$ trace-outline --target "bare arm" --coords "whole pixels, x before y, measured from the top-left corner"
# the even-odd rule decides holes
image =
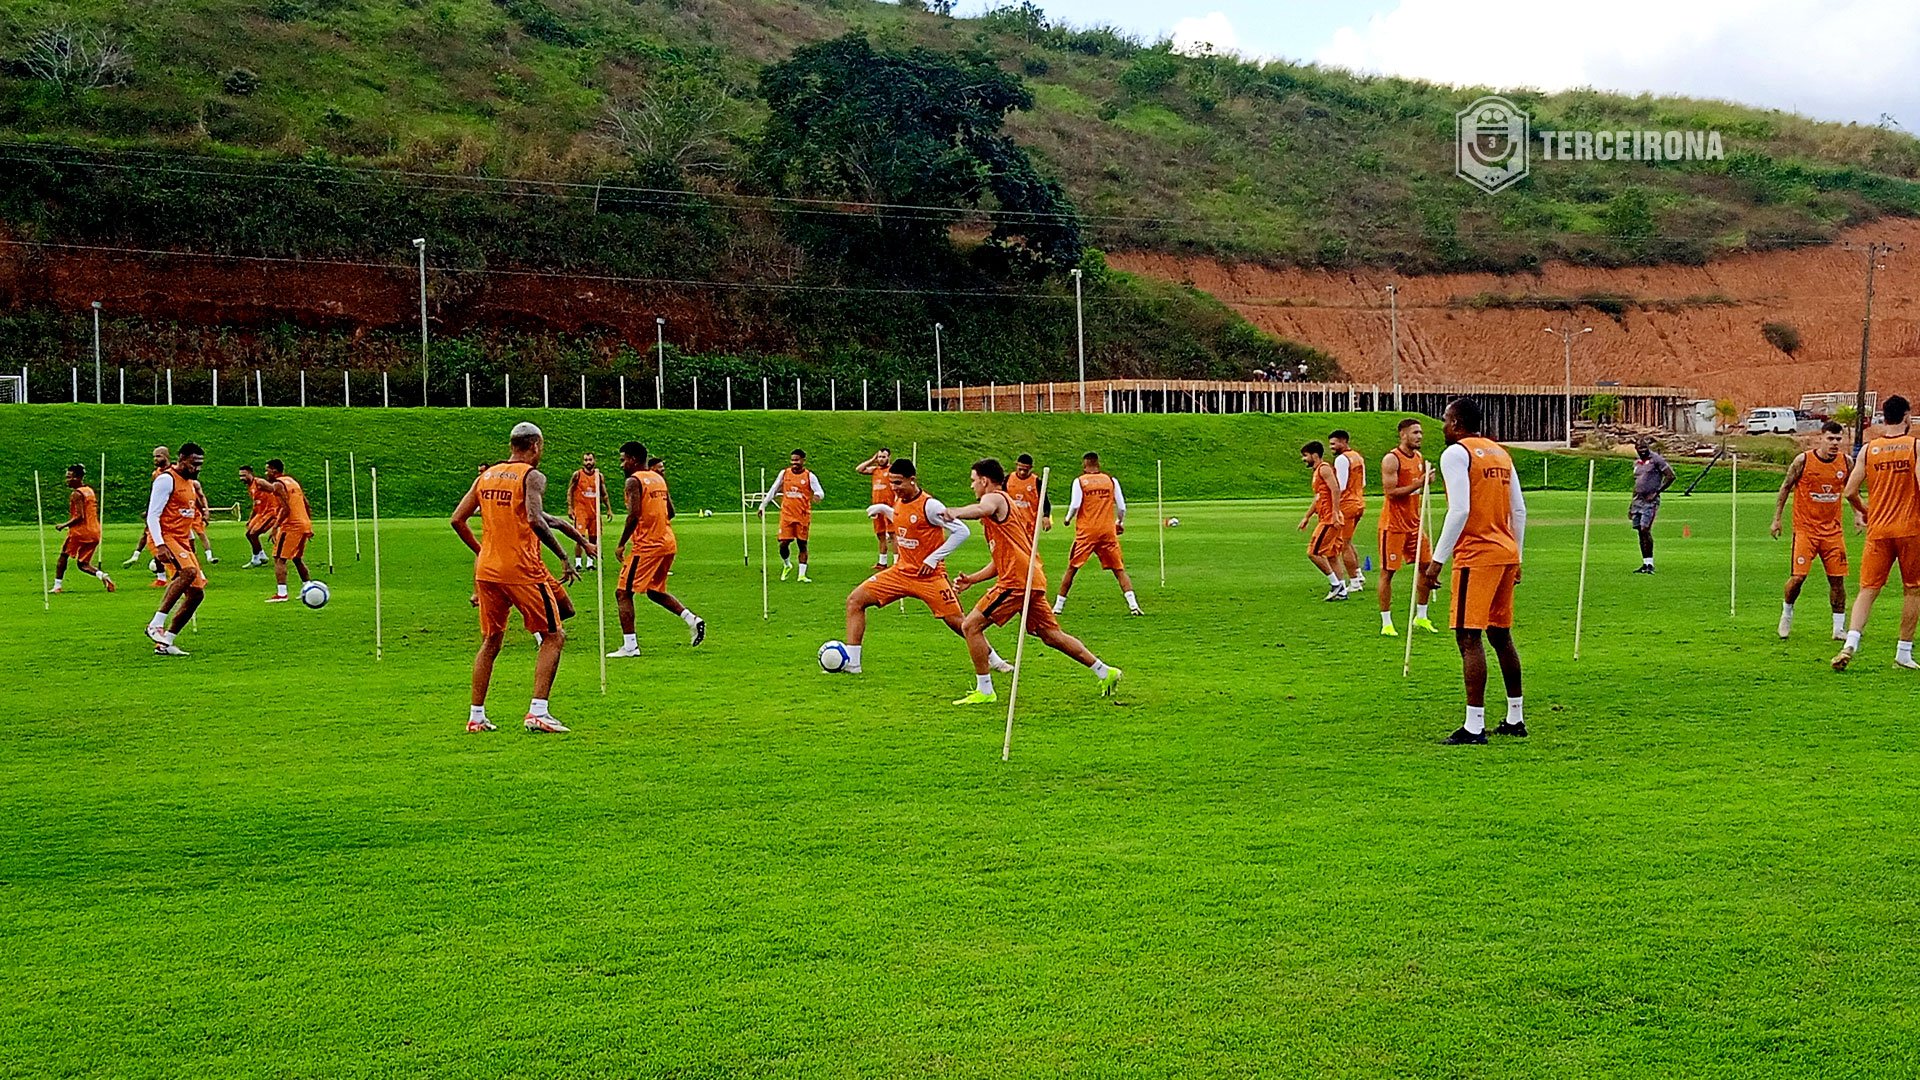
[[[470,520],[479,509],[477,479],[457,506],[450,519],[449,524],[458,537],[477,555],[481,552],[481,544],[471,529]]]
[[[1663,477],[1663,482],[1660,492],[1662,493],[1673,485],[1677,479],[1677,473],[1666,459],[1662,456],[1660,466]]]
[[[1795,456],[1791,464],[1777,495],[1775,512],[1770,527],[1771,535],[1778,539],[1782,530],[1782,519],[1786,505],[1795,487],[1804,473],[1806,456],[1804,452]]]
[[[639,524],[642,495],[645,486],[636,474],[627,478],[624,487],[625,500],[628,508],[627,517],[620,536],[618,550],[625,551]]]
[[[1859,495],[1863,484],[1866,470],[1866,456],[1863,452],[1854,462],[1844,489],[1844,496],[1856,511],[1856,529],[1865,527],[1867,512],[1866,505]]]
[[[84,515],[84,501],[78,491],[73,491],[70,495],[69,505],[70,519],[56,527],[56,531],[62,531],[79,525]]]
[[[1344,524],[1344,516],[1339,504],[1338,493],[1343,490],[1339,480],[1335,466],[1323,461],[1319,467],[1323,474],[1323,478],[1331,490],[1336,493],[1332,499],[1332,515],[1330,520],[1323,520],[1323,524],[1338,526]]]
[[[580,535],[571,525],[560,521],[544,511],[544,498],[547,480],[543,473],[536,469],[530,469],[525,477],[524,488],[529,525],[544,546],[563,562],[563,578],[575,574],[564,549],[553,534],[556,527],[592,553],[597,554],[593,544]]]

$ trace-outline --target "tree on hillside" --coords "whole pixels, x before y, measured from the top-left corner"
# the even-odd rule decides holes
[[[1079,219],[1060,182],[1041,173],[1025,150],[999,131],[1008,112],[1032,107],[1033,97],[1022,81],[978,54],[949,54],[918,47],[902,51],[875,49],[864,34],[858,33],[801,48],[786,60],[763,68],[759,86],[771,112],[753,154],[757,174],[778,194],[859,203],[850,216],[797,212],[792,220],[812,238],[830,242],[848,256],[918,261],[946,246],[946,230],[966,211],[991,198],[997,211],[988,242],[1028,263],[1059,268],[1073,265],[1081,251]]]

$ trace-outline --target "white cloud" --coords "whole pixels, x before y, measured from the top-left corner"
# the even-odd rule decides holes
[[[1212,11],[1203,16],[1183,18],[1174,24],[1170,35],[1174,51],[1186,55],[1199,55],[1209,51],[1217,53],[1233,53],[1239,51],[1239,35],[1224,12]]]
[[[1903,0],[1611,0],[1604,6],[1492,0],[1406,0],[1361,26],[1343,26],[1314,58],[1321,63],[1363,71],[1396,74],[1465,86],[1526,87],[1553,90],[1589,85],[1604,90],[1724,98],[1832,119],[1875,122],[1884,111],[1920,131],[1920,91],[1907,68],[1920,49],[1920,4]]]

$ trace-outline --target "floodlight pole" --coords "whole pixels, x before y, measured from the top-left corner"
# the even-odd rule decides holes
[[[426,253],[426,238],[415,238],[412,242],[418,253],[421,352],[422,406],[428,405],[428,327]]]

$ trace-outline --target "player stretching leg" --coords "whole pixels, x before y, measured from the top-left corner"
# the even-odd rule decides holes
[[[1911,428],[1909,401],[1896,394],[1882,402],[1884,422],[1875,438],[1868,441],[1854,462],[1843,493],[1851,503],[1864,485],[1868,493],[1866,514],[1856,513],[1856,525],[1865,527],[1866,537],[1857,592],[1844,648],[1829,662],[1835,671],[1845,671],[1855,654],[1878,594],[1888,581],[1893,564],[1899,566],[1904,593],[1894,664],[1907,669],[1920,668],[1912,656],[1913,635],[1920,620],[1920,489],[1916,487],[1916,440]]]
[[[891,505],[893,501],[892,489],[888,467],[891,459],[890,448],[882,447],[866,460],[855,467],[856,472],[870,477],[871,488],[870,505]],[[885,569],[887,565],[892,534],[889,520],[883,515],[874,515],[872,519],[878,550],[874,571]]]
[[[1004,626],[1026,610],[1027,631],[1049,646],[1092,670],[1102,696],[1111,696],[1125,673],[1121,669],[1107,666],[1078,639],[1063,631],[1047,604],[1043,566],[1033,548],[1033,516],[1021,514],[1008,495],[1004,468],[997,459],[987,458],[973,464],[971,483],[977,502],[948,512],[955,520],[979,520],[984,527],[991,560],[987,566],[954,582],[961,591],[980,581],[995,580],[995,584],[965,617],[962,627],[975,668],[976,689],[953,703],[963,706],[997,701],[990,665],[992,650],[984,634],[988,625]],[[1028,562],[1033,564],[1029,590]]]
[[[276,458],[266,462],[265,482],[278,502],[275,516],[279,526],[273,552],[273,562],[276,579],[276,593],[267,599],[267,603],[283,603],[288,600],[287,569],[289,562],[293,564],[303,585],[311,579],[303,558],[306,545],[315,532],[311,520],[310,509],[302,487],[295,479],[285,473],[282,461]]]
[[[1076,533],[1068,564],[1051,611],[1057,615],[1063,611],[1071,585],[1080,567],[1094,557],[1115,576],[1131,615],[1143,615],[1124,564],[1119,537],[1125,533],[1126,502],[1118,480],[1102,471],[1098,453],[1083,454],[1083,473],[1073,481],[1070,505],[1065,521],[1076,525]]]
[[[811,583],[808,571],[808,544],[812,505],[824,499],[824,493],[816,476],[809,471],[806,464],[807,456],[803,450],[796,449],[791,453],[789,468],[783,471],[766,493],[757,513],[763,518],[768,507],[779,499],[778,550],[782,563],[781,580],[786,582],[795,566],[790,559],[791,545],[798,544],[798,583]]]
[[[1351,594],[1360,592],[1366,586],[1359,555],[1353,541],[1365,510],[1364,491],[1366,471],[1364,457],[1350,447],[1349,433],[1343,429],[1337,429],[1329,434],[1328,445],[1339,486],[1339,503],[1342,519],[1340,564],[1344,571],[1346,591]]]
[[[1318,517],[1318,522],[1310,538],[1308,555],[1315,568],[1327,576],[1330,588],[1323,601],[1343,601],[1349,597],[1347,582],[1341,575],[1342,548],[1340,539],[1343,521],[1336,494],[1339,490],[1335,467],[1324,459],[1325,448],[1318,440],[1305,443],[1301,449],[1301,459],[1312,471],[1313,503],[1297,527],[1302,532]]]
[[[1495,733],[1520,737],[1528,735],[1523,714],[1521,662],[1511,636],[1514,590],[1520,580],[1525,527],[1525,507],[1517,474],[1505,449],[1480,434],[1482,419],[1480,404],[1469,398],[1457,398],[1448,407],[1442,421],[1447,446],[1439,460],[1449,506],[1444,526],[1424,575],[1429,589],[1435,587],[1443,565],[1452,557],[1451,599],[1456,640],[1462,657],[1467,704],[1464,724],[1443,741],[1449,745],[1487,743],[1484,721],[1487,668],[1482,633],[1498,657],[1507,697],[1507,715]]]
[[[523,421],[510,431],[510,458],[483,471],[453,513],[450,526],[475,555],[475,594],[483,638],[474,662],[468,732],[495,731],[484,709],[495,660],[501,648],[510,613],[519,611],[525,628],[539,638],[533,693],[523,724],[531,733],[563,733],[569,730],[550,713],[549,699],[565,642],[563,620],[573,612],[563,586],[579,578],[553,531],[557,529],[581,545],[585,553],[598,558],[598,549],[568,522],[543,511],[547,479],[537,468],[544,445],[539,427]],[[539,554],[542,545],[562,560],[562,577],[556,582]],[[476,539],[469,523],[477,512],[481,517],[482,535]]]
[[[70,557],[77,561],[81,573],[96,577],[108,592],[116,592],[116,586],[106,572],[94,564],[101,542],[101,531],[97,494],[85,481],[85,465],[73,464],[66,471],[66,482],[71,491],[69,506],[69,519],[55,528],[67,533],[57,562],[51,594],[64,593],[63,581]]]
[[[1832,638],[1845,641],[1847,554],[1841,523],[1842,501],[1852,463],[1842,451],[1844,428],[1832,420],[1825,422],[1813,450],[1796,456],[1779,491],[1770,532],[1775,539],[1781,536],[1783,515],[1788,498],[1793,498],[1791,573],[1786,583],[1778,636],[1785,640],[1791,633],[1795,604],[1815,561],[1819,563],[1828,579],[1832,617]],[[1867,507],[1856,493],[1851,500],[1857,513],[1864,515]]]
[[[1421,534],[1421,490],[1426,478],[1426,465],[1420,452],[1424,432],[1418,420],[1407,418],[1399,423],[1399,445],[1382,460],[1383,507],[1378,529],[1381,577],[1377,589],[1383,636],[1398,636],[1391,616],[1393,575],[1402,566],[1413,566],[1416,609],[1411,626],[1437,634],[1428,616],[1428,595],[1418,569],[1431,559],[1430,543]]]
[[[706,623],[667,591],[668,576],[678,548],[670,523],[675,513],[665,478],[659,471],[648,468],[649,459],[644,444],[630,440],[620,448],[620,467],[625,475],[624,496],[627,513],[617,552],[626,553],[617,563],[621,568],[616,587],[616,603],[623,636],[622,647],[606,655],[611,658],[640,656],[635,625],[634,593],[643,591],[649,599],[682,619],[690,630],[690,645],[697,647],[704,641]]]
[[[155,559],[172,573],[161,603],[145,632],[155,644],[155,656],[189,656],[174,643],[179,632],[187,625],[203,599],[207,580],[195,557],[192,539],[201,512],[194,482],[205,460],[200,446],[190,442],[180,446],[177,463],[160,472],[153,482],[147,513],[147,529],[154,542]]]

